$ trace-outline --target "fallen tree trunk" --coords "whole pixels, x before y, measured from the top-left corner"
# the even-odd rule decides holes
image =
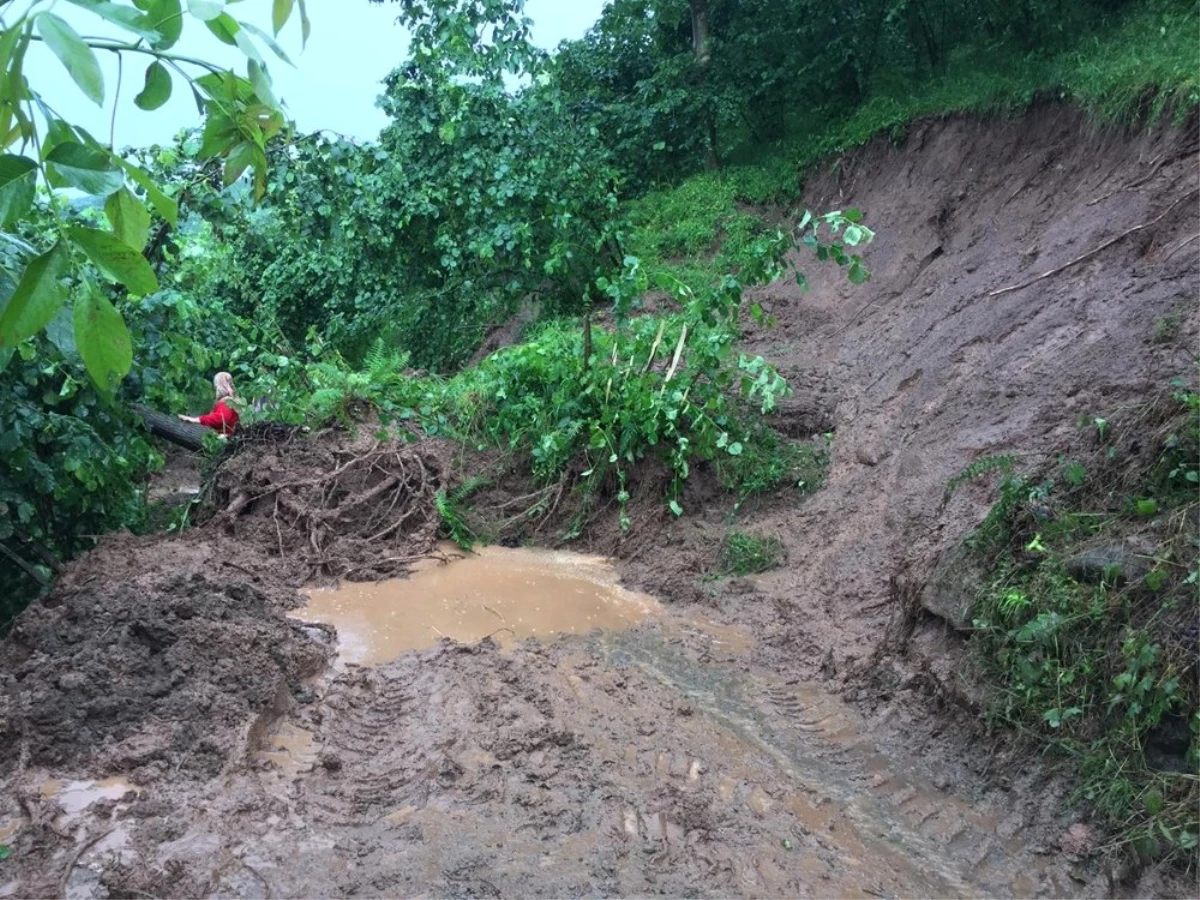
[[[202,449],[204,436],[210,430],[204,426],[180,421],[176,416],[167,415],[140,404],[134,404],[133,407],[150,431],[155,435],[190,450],[195,451]]]

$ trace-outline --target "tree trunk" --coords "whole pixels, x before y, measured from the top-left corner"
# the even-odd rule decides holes
[[[692,23],[693,47],[696,64],[701,67],[705,67],[711,62],[711,51],[709,45],[709,17],[708,0],[690,0]]]
[[[694,60],[696,66],[700,73],[700,82],[707,91],[709,87],[709,69],[711,61],[710,32],[710,24],[708,0],[689,0],[691,12]],[[711,98],[706,98],[705,120],[707,143],[706,166],[707,170],[716,170],[719,166],[717,151],[717,131],[716,114]]]
[[[192,451],[197,451],[203,448],[203,438],[210,429],[200,425],[180,421],[177,417],[160,413],[141,404],[134,404],[133,409],[141,418],[151,433]]]

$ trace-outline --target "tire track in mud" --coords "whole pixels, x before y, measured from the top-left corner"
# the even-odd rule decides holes
[[[750,636],[695,618],[668,616],[626,632],[520,644],[505,652],[490,641],[407,653],[389,664],[330,672],[272,729],[263,721],[262,742],[212,780],[152,783],[117,806],[95,808],[121,831],[114,848],[88,851],[71,882],[75,896],[102,896],[101,889],[179,896],[644,896],[1054,896],[1080,893],[1060,863],[1022,842],[1020,815],[1008,808],[982,808],[932,785],[915,761],[876,747],[868,725],[839,700],[804,683],[788,683],[754,666]]]
[[[284,789],[294,814],[284,846],[304,844],[316,855],[304,869],[338,873],[327,886],[291,880],[292,859],[278,851],[254,860],[279,895],[321,891],[348,896],[411,893],[451,896],[646,894],[713,896],[1063,896],[1077,893],[1061,866],[1020,842],[1021,817],[1009,809],[980,809],[920,778],[912,762],[878,751],[858,716],[833,697],[803,684],[785,684],[745,665],[714,662],[711,639],[650,625],[627,633],[521,646],[506,654],[491,646],[442,648],[376,668],[352,669],[335,678],[302,723],[316,734],[324,764],[294,776]]]
[[[617,665],[635,666],[665,685],[680,691],[709,717],[773,759],[784,774],[821,803],[832,803],[856,829],[875,860],[899,858],[900,863],[923,869],[935,895],[1069,896],[1075,892],[1062,873],[1015,839],[1025,821],[1016,810],[983,810],[903,770],[907,761],[889,759],[876,749],[862,721],[841,701],[815,687],[801,683],[785,684],[762,673],[726,672],[711,666],[700,666],[666,644],[649,644],[637,633],[605,636],[608,657]]]

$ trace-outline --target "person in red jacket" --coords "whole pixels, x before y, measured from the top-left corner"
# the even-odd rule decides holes
[[[179,415],[180,421],[203,425],[217,431],[221,436],[226,437],[234,433],[239,417],[231,402],[236,398],[231,374],[219,371],[213,380],[215,395],[215,405],[210,413],[197,417]]]

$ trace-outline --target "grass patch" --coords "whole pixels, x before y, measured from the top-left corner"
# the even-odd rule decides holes
[[[722,485],[737,496],[733,512],[738,513],[749,500],[782,488],[792,488],[802,497],[814,492],[824,484],[829,462],[828,446],[819,448],[810,442],[801,442],[789,440],[764,424],[750,426],[754,438],[746,443],[746,448],[742,454],[718,460],[717,469]]]
[[[661,271],[699,293],[724,273],[736,274],[753,256],[755,243],[770,227],[761,214],[747,207],[798,193],[798,181],[786,192],[785,160],[779,158],[760,165],[731,168],[719,172],[698,174],[671,188],[661,189],[631,202],[628,211],[630,224],[629,251],[645,263],[652,285]]]
[[[972,611],[975,644],[992,684],[989,716],[1072,758],[1081,778],[1080,792],[1119,836],[1112,849],[1125,849],[1143,863],[1165,860],[1194,865],[1200,835],[1200,690],[1198,686],[1200,647],[1200,393],[1178,384],[1175,390],[1151,405],[1081,422],[1091,449],[1059,463],[1039,480],[1008,474],[1002,479],[998,503],[967,543],[991,573]]]
[[[730,530],[722,543],[717,565],[718,574],[724,576],[742,576],[762,573],[778,567],[786,558],[786,551],[781,541],[773,536],[761,537],[738,530]]]

